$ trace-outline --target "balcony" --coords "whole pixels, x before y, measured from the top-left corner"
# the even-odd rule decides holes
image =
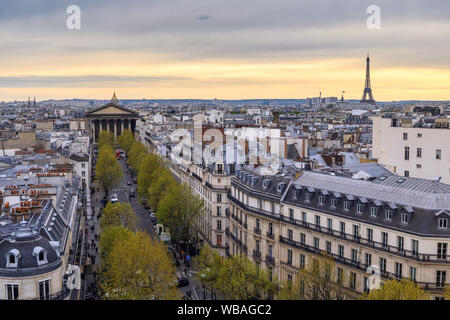
[[[256,228],[255,226],[254,231],[254,233],[258,235],[261,235],[261,229],[260,228]]]
[[[250,212],[254,214],[258,214],[264,217],[270,218],[276,220],[280,220],[281,215],[275,213],[263,210],[248,206],[244,204],[237,199],[232,196],[230,192],[228,192],[227,195],[228,199],[236,205],[242,209],[248,212]]]
[[[350,242],[356,243],[361,245],[393,254],[418,261],[429,262],[450,263],[449,255],[418,254],[417,251],[402,250],[395,246],[386,245],[380,242],[376,242],[372,240],[367,239],[360,236],[351,234],[347,234],[343,232],[335,230],[331,230],[326,227],[317,226],[314,224],[308,223],[298,220],[287,217],[281,216],[281,220],[294,225],[305,229],[310,230],[334,237],[339,239],[343,239]]]
[[[275,264],[275,259],[274,257],[270,255],[266,255],[266,259],[265,260],[268,265],[274,266]]]
[[[274,233],[269,231],[266,233],[266,235],[267,237],[273,240],[274,240]]]
[[[248,227],[247,223],[244,223],[243,226],[245,230],[246,228],[246,231]]]
[[[225,212],[225,216],[228,217],[230,217],[230,209],[228,208],[226,208]]]
[[[261,260],[261,252],[256,250],[253,250],[253,258],[256,260]]]

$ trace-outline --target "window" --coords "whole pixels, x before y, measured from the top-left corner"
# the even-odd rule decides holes
[[[345,235],[345,222],[340,222],[340,227],[341,235]]]
[[[404,237],[400,236],[397,236],[397,247],[399,252],[403,252],[404,250]]]
[[[446,271],[443,271],[440,270],[436,271],[436,286],[441,288],[445,286],[446,280]]]
[[[315,250],[319,250],[319,238],[315,237],[314,238],[314,248]]]
[[[288,238],[289,240],[293,240],[293,230],[289,229],[288,230]],[[259,225],[258,228],[259,230]]]
[[[372,260],[372,255],[368,253],[365,253],[365,263],[367,267],[370,266],[371,266]]]
[[[437,246],[437,258],[440,259],[447,259],[447,243],[438,243]]]
[[[420,164],[416,164],[416,168],[419,169],[423,168],[422,167],[422,165]]]
[[[360,236],[359,230],[359,226],[357,225],[353,225],[353,235],[355,239],[358,239]]]
[[[221,226],[222,228],[221,220],[217,220],[217,230],[221,230],[222,229]]]
[[[290,220],[294,220],[294,210],[291,208],[289,208],[289,214]]]
[[[330,241],[326,241],[326,248],[327,254],[331,254],[332,249],[331,248],[332,245]]]
[[[407,140],[408,138],[408,133],[404,132],[403,135],[403,140]]]
[[[306,192],[305,195],[305,200],[306,202],[310,202],[312,195],[310,192]]]
[[[350,276],[349,287],[352,289],[356,289],[356,273],[354,272],[350,272]]]
[[[268,233],[271,235],[273,235],[273,223],[271,222],[269,222],[269,229]]]
[[[221,206],[217,206],[217,216],[221,216],[222,210],[221,212],[222,207]]]
[[[292,199],[296,200],[298,198],[299,190],[294,190],[292,195]]]
[[[7,295],[7,299],[10,300],[17,300],[19,299],[18,284],[6,284]]]
[[[417,155],[416,153],[417,157],[417,158],[421,158],[422,156],[422,148],[417,148]]]
[[[357,261],[357,250],[355,249],[351,249],[351,259],[353,263],[356,263]]]
[[[417,138],[421,138],[422,137],[422,133],[417,133]]]
[[[288,249],[287,252],[287,264],[292,265],[292,250]]]
[[[373,217],[377,217],[377,214],[378,208],[374,206],[373,205],[370,209],[370,215]]]
[[[7,262],[6,265],[7,268],[17,268],[18,266],[18,260],[20,257],[20,252],[16,249],[11,249],[6,255]]]
[[[259,240],[255,240],[255,250],[256,252],[260,252],[260,241]]]
[[[293,280],[292,274],[289,274],[288,272],[287,279],[289,286],[293,285],[292,284],[292,280]]]
[[[39,281],[39,292],[40,298],[41,300],[45,300],[49,299],[50,293],[50,280],[45,280],[43,281]]]
[[[300,254],[300,262],[299,260],[300,264],[300,268],[304,268],[305,266],[305,256],[304,254]]]
[[[417,271],[418,270],[414,267],[410,267],[410,280],[415,281],[416,281]]]
[[[222,202],[222,194],[217,194],[217,202]]]
[[[368,228],[367,231],[367,237],[368,243],[372,243],[373,241],[373,229]]]
[[[365,293],[369,293],[370,289],[369,291],[368,281],[369,281],[368,277],[364,277],[364,286],[363,290]]]
[[[303,211],[302,214],[302,222],[305,223],[306,223],[307,219],[306,218],[306,212]]]
[[[327,218],[327,222],[328,230],[331,231],[332,231],[333,227],[332,222],[334,221],[330,218]]]
[[[86,163],[81,163],[81,167],[84,168],[86,167]]]
[[[357,203],[356,210],[356,211],[358,214],[362,214],[364,206],[363,204],[359,203]]]
[[[217,245],[220,246],[222,245],[222,235],[216,235]]]
[[[412,239],[411,241],[412,253],[414,256],[418,255],[418,250],[419,244],[418,240],[416,240]]]
[[[258,199],[258,208],[262,210],[263,208],[263,203],[262,199]]]
[[[342,283],[343,277],[343,269],[341,267],[337,267],[337,283],[340,284]]]
[[[385,220],[390,220],[388,221],[392,220],[392,210],[390,209],[386,209],[385,212]]]
[[[385,274],[386,272],[386,259],[381,257],[380,260],[380,270],[381,274]]]
[[[338,254],[340,259],[343,259],[344,257],[344,247],[343,245],[339,245],[338,248]]]
[[[343,209],[346,211],[348,211],[350,207],[350,202],[348,201],[344,201],[343,205]]]
[[[438,221],[438,228],[441,229],[447,229],[448,223],[448,222],[447,218],[439,218]]]
[[[82,177],[85,177],[85,173],[87,172],[83,171],[82,172]]]
[[[317,228],[320,228],[320,223],[321,223],[320,219],[321,220],[319,215],[315,215],[315,223]]]
[[[256,223],[255,229],[260,230],[260,219],[256,218],[255,225]],[[289,229],[288,232],[292,233],[292,230]]]
[[[384,232],[382,232],[382,243],[383,247],[386,247],[384,248],[388,247],[388,233]]]
[[[320,205],[324,205],[325,201],[325,197],[322,195],[320,195],[319,198],[319,203]]]
[[[395,276],[399,279],[403,278],[402,277],[402,264],[397,262],[395,264]]]
[[[272,245],[268,245],[268,255],[269,257],[273,257],[273,246]]]
[[[401,223],[406,224],[408,223],[408,214],[404,212],[402,212],[401,217]]]
[[[337,203],[337,199],[336,198],[332,198],[331,201],[331,206],[332,208],[336,208]]]
[[[409,148],[410,147],[406,146],[404,148],[404,160],[409,160]]]
[[[305,245],[306,241],[306,235],[303,233],[301,233],[300,236],[300,241],[302,245]]]
[[[409,177],[409,172],[410,171],[406,170],[405,169],[404,174],[405,177]]]
[[[438,149],[436,151],[436,159],[440,160],[441,158],[441,151],[442,150]]]

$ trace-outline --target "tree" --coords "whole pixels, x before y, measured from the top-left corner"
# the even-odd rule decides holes
[[[375,289],[371,290],[368,294],[364,294],[359,298],[362,300],[430,300],[430,295],[419,287],[416,283],[408,279],[403,279],[399,282],[396,278],[385,282],[379,289]]]
[[[129,203],[123,203],[117,202],[113,204],[109,201],[103,210],[103,213],[100,220],[100,225],[102,230],[107,228],[111,226],[120,226],[128,229],[133,231],[136,230],[136,216]]]
[[[96,169],[96,177],[99,181],[102,187],[105,192],[105,196],[108,197],[109,195],[109,191],[120,184],[123,176],[121,167],[117,160],[111,147],[107,145],[103,145],[100,149],[97,162]]]
[[[204,208],[204,202],[197,196],[192,194],[189,186],[185,184],[176,184],[171,190],[171,192],[166,194],[159,203],[156,215],[158,219],[164,226],[169,228],[172,238],[175,242],[182,241],[186,243],[190,242],[193,237],[196,223],[199,216]]]
[[[128,155],[128,153],[136,141],[135,140],[132,131],[126,128],[118,138],[117,140],[120,145],[121,149],[123,149]]]
[[[131,236],[125,241],[115,241],[108,259],[108,269],[104,272],[100,286],[106,299],[145,300],[149,299],[162,300],[170,300],[179,299],[179,294],[175,284],[176,280],[175,268],[167,253],[167,247],[156,240],[152,240],[146,233],[138,232]]]
[[[444,292],[444,299],[446,300],[450,300],[450,285],[447,285]]]
[[[174,187],[177,183],[170,171],[168,169],[162,168],[160,173],[157,177],[155,182],[151,184],[148,189],[148,200],[149,198],[151,208],[156,211],[158,210],[158,205],[161,199],[167,194],[171,192]]]
[[[146,154],[140,162],[140,167],[137,179],[137,190],[140,197],[146,196],[149,188],[156,180],[160,174],[163,166],[163,162],[162,158],[158,155],[152,154]]]
[[[196,279],[202,283],[206,286],[210,288],[212,294],[214,294],[214,287],[218,280],[220,272],[222,265],[222,258],[216,251],[212,250],[210,246],[204,245],[201,249],[200,254],[193,259],[197,267]]]
[[[331,257],[323,256],[316,257],[312,257],[306,267],[298,271],[293,280],[282,283],[281,288],[277,297],[279,300],[327,300],[336,299],[341,300],[348,297],[347,291],[343,284],[345,283],[345,279],[344,272],[338,272],[334,262]]]
[[[114,134],[111,132],[103,130],[102,129],[99,133],[98,145],[100,150],[103,146],[108,146],[112,148],[113,148],[114,142]]]
[[[100,239],[99,246],[102,264],[104,269],[108,268],[108,263],[111,251],[116,241],[123,242],[127,241],[128,238],[133,234],[130,230],[119,225],[112,225],[102,230],[102,235]]]
[[[147,147],[140,142],[137,142],[133,143],[127,155],[128,161],[127,159],[128,164],[132,167],[135,172],[139,172],[143,160],[148,154],[148,152]]]

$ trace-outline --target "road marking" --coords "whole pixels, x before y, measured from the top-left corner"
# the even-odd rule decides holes
[[[196,297],[196,300],[200,300],[198,295],[195,289],[195,287],[192,289]]]

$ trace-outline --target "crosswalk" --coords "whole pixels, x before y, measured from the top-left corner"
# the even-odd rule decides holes
[[[177,271],[177,276],[178,278],[182,278],[186,277],[183,271]],[[193,276],[193,273],[195,273],[193,270],[192,272],[190,271],[187,272],[187,277],[190,278],[194,277]]]

